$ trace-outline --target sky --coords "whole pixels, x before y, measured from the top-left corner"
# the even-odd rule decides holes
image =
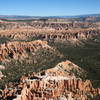
[[[100,0],[0,0],[0,15],[20,15],[37,16],[70,16],[75,15],[92,14],[99,14],[100,12]]]

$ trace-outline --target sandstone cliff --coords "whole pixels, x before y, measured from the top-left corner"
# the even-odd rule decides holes
[[[23,41],[30,40],[39,39],[44,40],[56,42],[65,42],[70,40],[72,41],[76,39],[76,40],[79,39],[87,39],[91,38],[96,35],[100,33],[100,29],[99,28],[100,26],[98,26],[100,23],[96,23],[80,22],[69,23],[65,22],[52,22],[46,21],[48,22],[38,21],[34,21],[29,23],[21,22],[2,22],[0,23],[1,27],[0,28],[1,28],[0,33],[0,37],[6,37],[10,39],[11,40],[25,40]]]
[[[89,97],[93,98],[98,95],[100,95],[100,90],[98,87],[97,89],[93,88],[93,87],[90,80],[85,80],[84,82],[81,78],[77,78],[74,74],[74,77],[72,73],[72,75],[68,74],[70,72],[67,72],[72,70],[70,69],[76,69],[77,71],[80,70],[80,72],[83,70],[78,67],[78,66],[69,61],[65,61],[60,63],[53,68],[49,69],[46,70],[36,74],[37,73],[30,74],[32,75],[24,76],[22,77],[20,83],[15,85],[14,89],[6,88],[4,90],[1,94],[2,94],[1,97],[2,98],[9,100],[42,100],[90,100]],[[60,65],[60,70],[59,68]],[[67,73],[64,72],[66,71]],[[62,64],[62,68],[61,66]],[[17,98],[16,96],[17,94]],[[70,64],[72,65],[69,65]],[[14,98],[16,99],[13,99]]]
[[[90,98],[94,99],[98,95],[100,95],[100,89],[98,88],[93,88],[92,84],[90,80],[82,80],[83,77],[86,77],[87,73],[88,72],[84,70],[78,66],[69,61],[68,60],[60,63],[57,62],[63,60],[59,59],[63,56],[57,50],[53,48],[48,45],[47,41],[50,43],[54,43],[58,42],[67,44],[68,43],[77,44],[81,43],[82,40],[86,40],[91,39],[96,36],[98,37],[100,34],[100,23],[80,22],[72,22],[74,21],[68,22],[59,22],[53,21],[47,20],[49,21],[44,21],[22,22],[12,22],[0,21],[0,78],[0,82],[2,82],[1,80],[6,79],[7,84],[6,85],[4,89],[5,90],[0,90],[0,100],[54,100],[90,100]],[[54,66],[50,66],[51,64],[49,63],[58,63],[54,68]],[[39,73],[35,73],[32,71],[37,71],[35,70],[38,69]],[[93,42],[94,41],[98,42],[99,40],[94,38]],[[97,72],[93,70],[93,69],[89,67],[92,72]],[[34,74],[29,74],[27,75],[28,71]],[[21,76],[23,77],[19,80],[21,81],[17,80]],[[43,69],[46,69],[42,71],[39,71]],[[15,81],[13,82],[9,81],[11,80]],[[92,18],[88,19],[86,20],[92,20],[90,19]],[[99,52],[98,54],[97,58],[99,56]],[[95,62],[97,63],[99,67],[99,63]],[[97,69],[98,71],[99,73],[99,69]],[[94,56],[93,59],[95,58]],[[49,69],[46,68],[51,68]],[[6,70],[5,72],[3,71]]]
[[[14,42],[10,42],[6,43],[0,45],[0,61],[5,61],[9,59],[9,60],[12,59],[18,60],[19,59],[24,59],[30,56],[27,54],[32,53],[30,54],[35,55],[35,51],[36,52],[40,49],[48,49],[49,51],[49,48],[51,52],[54,52],[54,49],[49,46],[46,41],[36,40],[38,41],[24,42],[16,42],[18,41]]]

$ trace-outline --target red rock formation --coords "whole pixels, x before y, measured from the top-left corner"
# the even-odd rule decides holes
[[[42,48],[48,49],[46,48],[53,50],[53,47],[52,49],[49,45],[48,46],[46,41],[36,40],[38,41],[24,42],[11,42],[5,43],[0,45],[0,61],[6,60],[7,58],[8,57],[12,59],[23,59],[28,57],[28,53],[27,52],[35,53],[36,51]]]
[[[49,69],[44,72],[41,72],[37,74],[33,73],[35,74],[30,75],[27,77],[23,77],[22,76],[21,81],[17,87],[17,88],[14,89],[10,91],[6,88],[3,92],[3,98],[11,97],[14,98],[14,94],[15,96],[17,93],[17,98],[13,99],[15,100],[59,100],[61,98],[65,100],[86,100],[90,99],[88,97],[89,94],[91,97],[95,97],[96,95],[100,95],[100,90],[98,87],[97,89],[93,88],[93,87],[90,80],[82,81],[82,79],[71,76],[70,77],[67,73],[66,76],[64,71],[60,72],[62,73],[60,74],[55,72],[60,71],[57,68],[59,64],[54,68],[50,69]],[[61,66],[61,64],[63,65],[62,69],[65,68],[66,68],[67,72],[68,70],[70,71],[68,67],[69,63],[70,63],[75,66],[72,67],[78,70],[79,68],[78,66],[69,61],[67,61],[65,62],[60,63]],[[62,72],[64,73],[63,75]],[[57,74],[54,74],[55,73]]]
[[[87,95],[85,94],[89,93],[89,94],[94,96],[98,94],[100,94],[100,89],[94,89],[92,86],[90,81],[88,80],[87,79],[84,83],[82,80],[76,79],[67,79],[67,76],[66,79],[62,80],[64,79],[60,80],[59,79],[57,80],[53,80],[51,79],[47,80],[43,78],[42,80],[26,80],[26,85],[23,89],[21,93],[20,99],[13,99],[16,100],[49,100],[50,98],[54,100],[54,98],[56,99],[63,95],[67,98],[69,98],[69,94],[71,93],[74,95],[72,96],[72,94],[70,98],[74,97],[73,98],[76,100],[87,100]],[[55,77],[58,78],[58,76]]]
[[[96,88],[98,89],[93,88],[93,87],[90,80],[83,81],[80,77],[84,71],[84,70],[80,68],[76,65],[70,62],[71,61],[68,61],[60,63],[54,68],[50,69],[43,71],[34,75],[31,75],[27,77],[22,77],[20,83],[13,83],[8,86],[10,86],[14,87],[15,85],[15,88],[10,88],[6,87],[4,90],[0,90],[0,99],[3,100],[11,100],[17,96],[18,97],[14,100],[57,100],[61,98],[67,100],[88,100],[88,95],[92,97],[95,97],[96,95],[100,95],[100,89]],[[48,43],[44,41],[40,41],[43,40],[57,42],[76,41],[80,39],[87,39],[97,35],[100,34],[100,29],[99,29],[94,25],[96,24],[84,23],[56,23],[50,22],[45,23],[41,22],[34,22],[30,24],[32,25],[28,25],[25,23],[19,23],[21,24],[14,22],[11,23],[7,22],[1,22],[0,33],[0,38],[5,37],[9,38],[13,40],[27,40],[31,37],[32,38],[40,39],[40,40],[29,42],[11,42],[5,43],[0,45],[0,61],[4,61],[4,62],[9,59],[6,58],[8,57],[11,59],[23,59],[28,57],[28,55],[26,51],[30,52],[34,55],[36,51],[42,48],[47,49],[49,49],[54,50],[46,44]],[[82,27],[86,27],[83,30]],[[1,73],[0,73],[1,76],[3,74]]]
[[[31,36],[31,38],[35,38],[37,39],[50,41],[59,42],[59,41],[61,42],[65,42],[69,40],[78,39],[88,39],[96,35],[100,34],[100,29],[95,28],[83,29],[77,29],[61,30],[56,30],[52,29],[54,30],[48,29],[36,29],[32,28],[30,29],[22,28],[24,29],[20,29],[6,30],[1,30],[0,33],[0,37],[5,37],[5,36],[14,40],[28,40]]]
[[[57,75],[66,76],[68,77],[69,76],[69,77],[75,77],[76,76],[78,77],[77,75],[81,76],[84,72],[86,73],[83,69],[76,65],[77,65],[71,62],[71,61],[68,61],[69,60],[57,64],[54,68],[52,68],[45,71],[45,74],[50,75],[50,76],[57,76]],[[78,74],[76,75],[76,74]]]

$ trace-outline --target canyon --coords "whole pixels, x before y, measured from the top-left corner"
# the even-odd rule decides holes
[[[95,20],[97,19],[93,17],[88,17],[83,20],[80,18],[56,18],[49,18],[29,20],[9,20],[1,19],[0,22],[0,100],[99,100],[100,98],[100,67],[99,69],[100,61],[99,63],[100,55],[100,45],[99,47],[100,41],[100,22]]]

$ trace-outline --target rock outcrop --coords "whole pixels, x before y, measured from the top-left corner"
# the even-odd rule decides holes
[[[82,40],[90,39],[95,36],[100,34],[100,29],[93,29],[95,28],[91,29],[83,29],[85,30],[81,29],[77,29],[63,30],[58,30],[42,29],[36,29],[32,28],[34,29],[22,29],[6,30],[0,31],[0,37],[3,38],[1,37],[6,37],[12,40],[31,40],[29,39],[33,40],[31,39],[35,40],[33,39],[37,40],[36,39],[49,41],[54,42],[64,42],[72,40],[70,41],[72,41],[76,39],[76,40],[80,40],[84,39]]]
[[[31,53],[32,55],[36,54],[34,53],[40,49],[48,49],[49,51],[49,49],[54,52],[54,49],[49,46],[46,41],[36,40],[37,41],[25,42],[16,42],[18,41],[14,42],[10,42],[6,43],[0,45],[0,61],[7,60],[8,60],[8,58],[17,60],[20,59],[24,59],[28,57],[28,53]]]
[[[33,39],[38,39],[50,41],[57,42],[65,42],[70,40],[70,38],[72,42],[73,39],[88,39],[98,34],[100,34],[100,25],[99,25],[100,23],[96,23],[82,22],[72,22],[72,21],[70,22],[66,21],[68,22],[64,22],[58,21],[59,22],[47,21],[35,21],[27,23],[28,22],[8,22],[4,21],[6,22],[1,22],[0,25],[0,37],[6,37],[11,39],[12,40],[29,40],[30,38]]]
[[[77,78],[75,75],[75,74],[70,75],[68,74],[72,69],[76,69],[78,72],[78,70],[83,71],[78,66],[69,61],[65,61],[60,63],[53,68],[45,70],[45,71],[40,72],[36,74],[37,73],[30,74],[32,75],[24,76],[22,77],[20,83],[15,85],[13,89],[9,90],[11,88],[5,88],[3,92],[1,94],[1,100],[5,99],[10,100],[89,100],[89,97],[93,98],[94,97],[98,95],[100,95],[100,89],[98,88],[94,89],[92,85],[90,80],[85,80],[84,82],[81,78]],[[60,65],[60,70],[59,68]],[[62,68],[61,66],[62,64]],[[65,72],[66,70],[66,74]]]
[[[55,67],[51,66],[47,66],[51,69],[44,70],[41,69],[46,69],[47,64],[45,64],[48,59],[49,64],[56,60],[58,61],[58,57],[62,56],[57,50],[49,46],[47,42],[52,43],[58,42],[63,43],[78,43],[82,41],[80,40],[86,40],[91,39],[96,36],[99,36],[100,32],[100,22],[96,23],[96,22],[93,23],[91,18],[87,18],[86,21],[74,21],[74,19],[55,19],[47,19],[49,20],[41,19],[30,22],[12,22],[2,21],[0,20],[0,54],[0,81],[2,82],[3,78],[4,78],[8,79],[4,89],[2,91],[0,88],[0,100],[90,100],[90,98],[94,99],[96,96],[100,95],[100,88],[94,88],[92,85],[91,81],[87,79],[87,81],[85,78],[87,74],[87,72],[78,66],[69,61],[68,60],[57,64]],[[22,75],[21,79],[16,82],[9,82],[9,77],[13,80],[12,76],[13,77],[14,75],[16,80],[16,76],[21,72],[23,73],[17,77],[19,78]],[[35,71],[42,70],[42,71],[36,73],[34,71],[32,75],[32,71],[38,66],[40,68],[39,69]],[[18,66],[13,66],[11,65],[15,64]],[[14,74],[14,68],[15,67],[16,70]],[[31,70],[34,66],[34,69],[30,71],[29,67]],[[27,73],[25,72],[31,72],[27,75],[26,76]],[[6,70],[8,71],[3,71],[1,70]],[[31,42],[26,42],[26,41],[30,41]],[[54,60],[52,60],[53,58],[54,56]],[[81,79],[84,78],[85,80]],[[43,61],[40,60],[43,59]],[[97,41],[99,40],[94,40]],[[21,64],[21,69],[20,67]],[[10,69],[11,66],[11,71]]]
[[[88,95],[93,96],[91,97],[98,95],[96,94],[100,94],[100,89],[94,89],[92,86],[90,81],[88,80],[84,82],[82,80],[67,78],[68,77],[55,76],[57,77],[52,76],[54,77],[51,76],[49,79],[44,78],[40,80],[33,80],[35,79],[31,80],[27,80],[26,86],[23,88],[21,93],[20,98],[19,98],[19,94],[18,97],[19,99],[14,99],[15,100],[52,100],[50,99],[54,100],[56,100],[54,99],[59,100],[59,98],[64,96],[66,99],[64,100],[88,100]]]
[[[43,75],[41,74],[52,76],[62,76],[67,77],[65,76],[70,77],[73,78],[71,77],[75,78],[77,77],[78,78],[82,77],[81,76],[81,75],[85,77],[87,76],[85,76],[86,74],[87,72],[75,64],[70,61],[67,60],[67,61],[62,62],[57,64],[54,68],[51,68],[45,71],[43,71],[39,74]],[[84,74],[85,72],[85,75]]]

